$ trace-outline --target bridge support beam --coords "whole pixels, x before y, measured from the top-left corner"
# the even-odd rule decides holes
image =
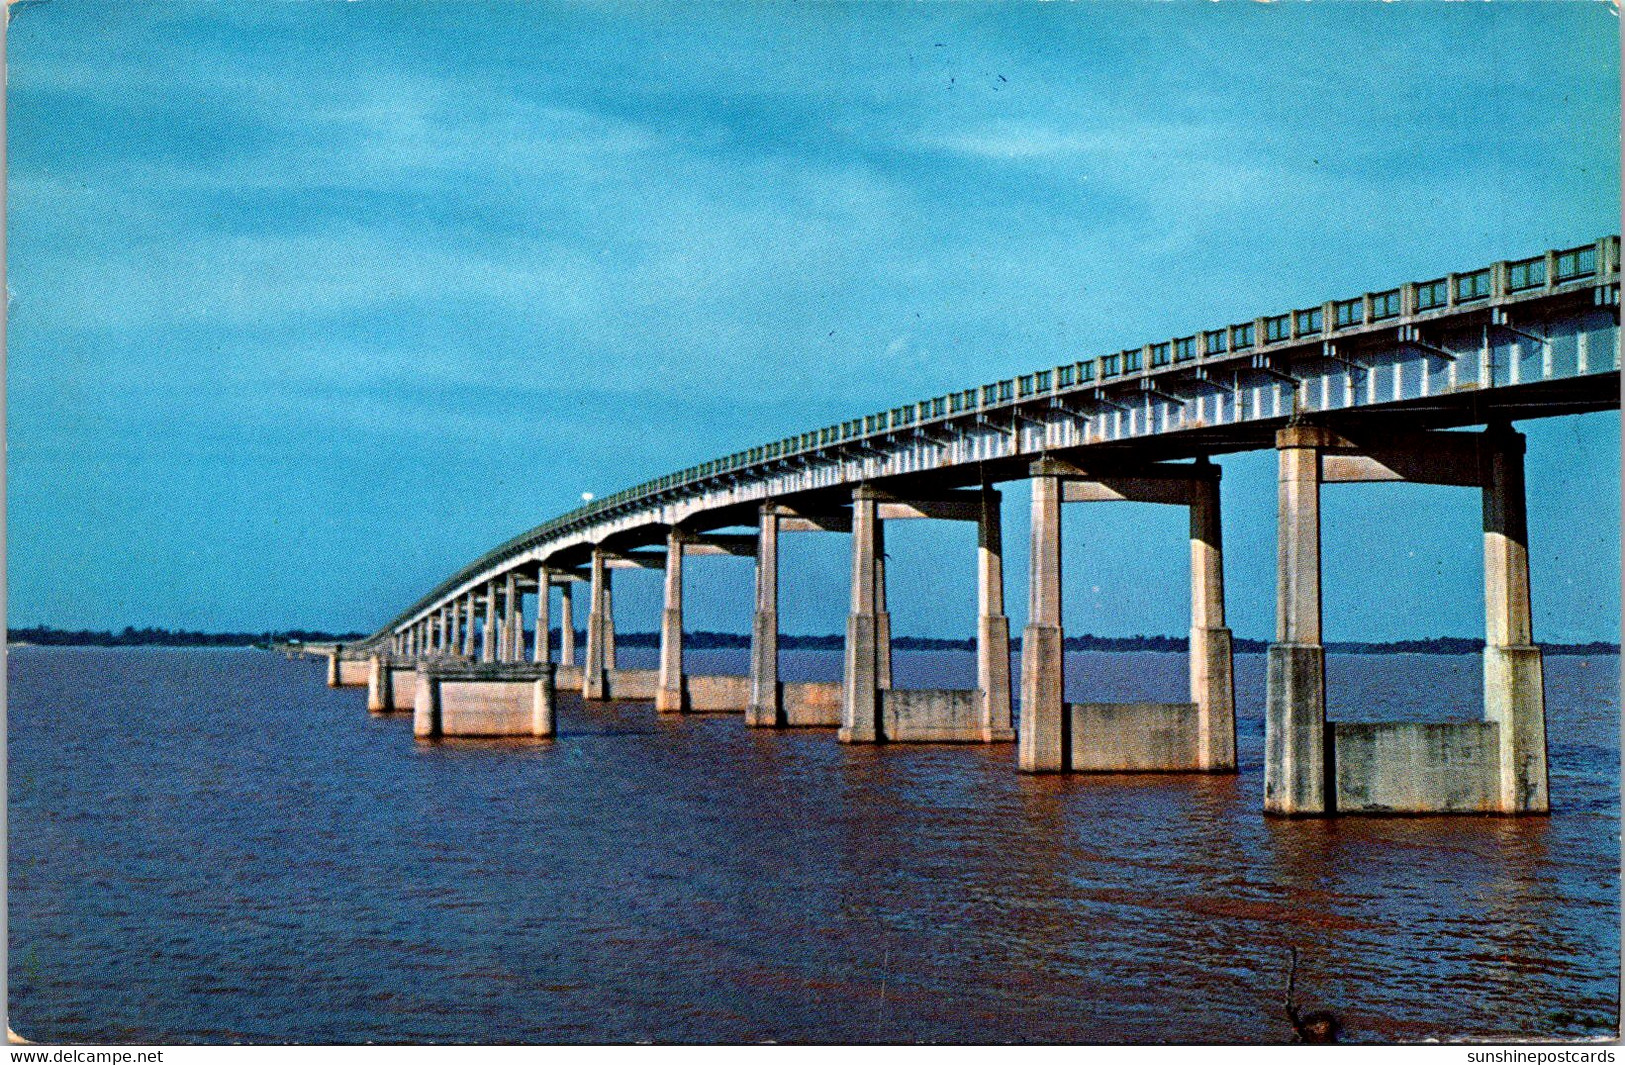
[[[878,616],[883,607],[877,582],[882,571],[876,566],[881,547],[880,524],[877,513],[877,493],[866,484],[854,490],[852,514],[852,557],[851,610],[846,629],[842,721],[838,734],[840,742],[876,742],[880,737],[879,720],[881,677]]]
[[[875,628],[876,680],[877,688],[883,691],[892,689],[892,653],[890,615],[887,598],[885,533],[885,521],[877,517],[874,526],[874,584],[873,588]]]
[[[783,709],[778,672],[779,608],[778,593],[778,548],[780,515],[776,504],[769,502],[760,507],[758,542],[755,573],[755,607],[753,616],[750,671],[751,693],[745,724],[754,727],[776,727],[783,724]]]
[[[1278,431],[1278,551],[1276,639],[1268,649],[1266,716],[1265,812],[1280,815],[1316,815],[1330,812],[1328,797],[1336,789],[1327,778],[1331,767],[1326,748],[1327,733],[1324,652],[1322,633],[1320,490],[1322,452],[1336,439],[1326,430],[1312,426],[1296,426]]]
[[[977,670],[982,739],[987,742],[1013,739],[1009,622],[1005,613],[1002,556],[1002,523],[999,493],[984,485],[980,498],[981,511],[978,524],[978,597]]]
[[[497,590],[496,583],[493,579],[486,582],[484,589],[485,611],[483,629],[481,635],[481,646],[479,660],[487,664],[495,660],[497,627]]]
[[[1485,565],[1486,645],[1484,656],[1485,719],[1498,725],[1499,749],[1497,792],[1501,811],[1509,813],[1547,813],[1549,808],[1542,652],[1533,642],[1524,469],[1525,439],[1508,426],[1495,426],[1486,433],[1485,478],[1482,490]]]
[[[538,664],[550,664],[552,660],[551,635],[551,571],[544,565],[537,565],[537,600],[532,649],[532,661]]]
[[[681,713],[685,708],[685,685],[683,659],[683,567],[685,537],[681,529],[674,526],[668,532],[665,564],[664,603],[662,618],[658,684],[655,701],[656,711],[660,713]]]
[[[502,648],[501,661],[511,663],[522,661],[523,619],[522,602],[517,583],[517,572],[511,569],[504,577],[504,612],[500,643]]]
[[[607,672],[615,667],[612,603],[612,572],[608,567],[604,549],[595,546],[592,553],[591,584],[583,694],[585,699],[602,700],[608,696]]]
[[[1028,623],[1023,632],[1022,665],[1022,710],[1018,740],[1018,770],[1033,773],[1068,770],[1070,721],[1064,703],[1064,664],[1061,603],[1061,518],[1062,488],[1060,470],[1044,459],[1032,466],[1031,538]]]
[[[573,667],[575,663],[575,633],[573,617],[573,581],[567,581],[559,586],[560,594],[560,625],[559,664],[563,667]]]
[[[1214,468],[1212,477],[1190,481],[1191,623],[1188,651],[1190,695],[1198,714],[1198,768],[1204,771],[1233,771],[1236,767],[1236,733],[1232,631],[1226,626],[1222,534],[1218,470]]]

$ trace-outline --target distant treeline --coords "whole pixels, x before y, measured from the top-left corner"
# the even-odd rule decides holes
[[[120,632],[58,629],[47,626],[8,629],[8,641],[13,644],[116,647],[123,646],[228,647],[268,646],[274,643],[350,643],[365,639],[367,634],[300,630],[252,633],[210,633],[158,628],[125,628]],[[1427,639],[1386,642],[1329,642],[1326,646],[1330,653],[1475,655],[1483,649],[1482,638],[1438,637]],[[1186,637],[1152,636],[1106,637],[1079,635],[1065,638],[1067,650],[1114,652],[1185,652],[1189,646]],[[696,650],[749,648],[751,639],[747,635],[706,631],[685,632],[685,647]],[[975,639],[949,639],[902,636],[892,638],[894,650],[974,650]],[[841,650],[844,645],[844,635],[782,635],[778,638],[782,649]],[[1547,654],[1588,655],[1619,654],[1618,643],[1594,642],[1579,644],[1541,644]],[[616,643],[625,647],[656,647],[660,634],[652,632],[617,633]],[[1239,637],[1232,640],[1235,652],[1263,653],[1269,642]],[[1011,636],[1012,649],[1020,649],[1020,635]],[[551,634],[556,647],[558,636],[557,628]]]
[[[278,642],[348,642],[366,638],[362,633],[333,633],[305,630],[251,633],[211,633],[150,627],[142,628],[126,627],[120,632],[58,629],[48,626],[8,628],[7,640],[12,644],[116,647],[127,646],[212,647],[242,647],[265,646]]]

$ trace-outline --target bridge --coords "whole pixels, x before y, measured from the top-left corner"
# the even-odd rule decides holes
[[[1372,813],[1545,813],[1548,809],[1544,678],[1531,620],[1522,438],[1512,421],[1619,408],[1619,240],[1618,236],[1182,335],[909,403],[785,437],[643,483],[550,520],[471,561],[359,645],[330,649],[330,684],[368,684],[372,710],[413,709],[417,736],[552,735],[556,691],[577,688],[585,699],[652,699],[660,713],[741,712],[748,727],[834,727],[841,742],[1010,742],[1019,772],[1233,772],[1236,764],[1232,638],[1226,625],[1219,471],[1211,456],[1273,447],[1279,459],[1277,629],[1267,657],[1265,812],[1293,816]],[[1483,719],[1448,723],[1328,721],[1321,621],[1320,485],[1403,481],[1479,488],[1483,514],[1486,620]],[[1065,504],[1128,501],[1186,507],[1190,517],[1190,694],[1184,703],[1065,703],[1060,512]],[[965,691],[893,689],[883,534],[887,521],[935,519],[977,524],[977,688]],[[793,685],[778,678],[779,536],[796,531],[849,534],[853,553],[842,681]],[[754,558],[756,593],[749,676],[688,676],[683,665],[683,560],[717,553]],[[666,580],[658,671],[617,667],[612,572],[629,567],[662,569]],[[1028,622],[1020,639],[1019,722],[1014,715],[998,485],[1027,478],[1032,492]],[[574,587],[585,584],[587,616],[582,661],[576,662]],[[552,646],[553,589],[558,589],[559,643]]]

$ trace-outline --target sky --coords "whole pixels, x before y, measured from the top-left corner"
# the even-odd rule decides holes
[[[53,0],[17,11],[8,32],[7,615],[11,626],[374,629],[472,557],[580,502],[755,443],[1019,372],[1619,232],[1618,18],[1608,4],[857,4],[99,3]],[[1476,492],[1406,485],[1326,489],[1327,638],[1385,639],[1482,633],[1482,552]],[[1537,639],[1617,639],[1620,613],[1619,421],[1616,412],[1526,423]],[[1181,634],[1189,623],[1184,514],[1171,507],[1068,507],[1066,619],[1069,632]],[[887,532],[894,633],[972,635],[974,533],[945,523],[899,523]],[[1224,458],[1229,620],[1240,636],[1269,637],[1274,611],[1274,455]],[[846,537],[786,537],[782,595],[785,632],[841,632],[848,598]],[[690,627],[749,632],[750,563],[701,557],[688,567]],[[1007,591],[1014,626],[1025,620],[1026,488],[1006,489]],[[657,629],[659,575],[630,573],[616,587],[621,630]]]

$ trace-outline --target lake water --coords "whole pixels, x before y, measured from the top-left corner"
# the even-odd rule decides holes
[[[22,648],[9,655],[10,1022],[39,1041],[1081,1041],[1286,1041],[1283,995],[1289,946],[1301,949],[1300,999],[1338,1011],[1352,1040],[1600,1038],[1616,1031],[1620,940],[1618,658],[1547,658],[1553,813],[1549,818],[1267,820],[1261,815],[1263,658],[1238,655],[1241,772],[1235,776],[1021,777],[1012,746],[839,746],[830,731],[747,731],[738,716],[657,718],[650,706],[561,704],[556,741],[420,744],[407,717],[369,718],[361,689],[327,690],[323,664],[246,651]],[[1332,716],[1345,720],[1478,715],[1477,657],[1331,656]],[[1183,655],[1071,654],[1070,697],[1180,699]],[[971,684],[970,654],[897,653],[898,687]],[[835,678],[838,653],[785,652],[785,679]],[[690,652],[691,672],[744,672],[745,652]],[[648,664],[650,652],[626,648],[622,665]]]

